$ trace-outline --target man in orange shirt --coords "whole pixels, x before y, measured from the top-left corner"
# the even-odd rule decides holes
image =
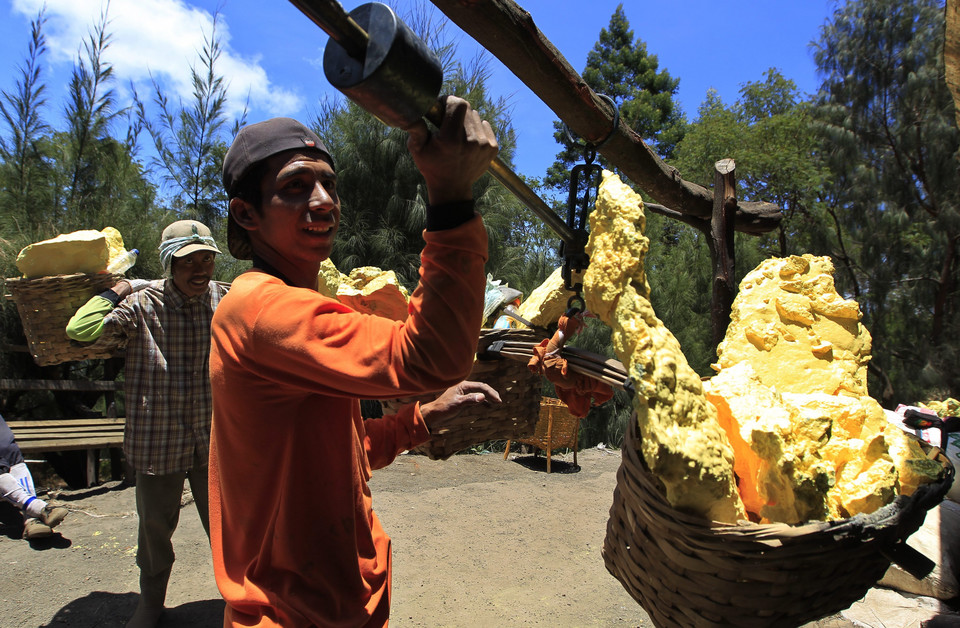
[[[391,569],[390,541],[374,512],[367,482],[373,470],[390,464],[397,454],[429,439],[430,421],[449,416],[467,404],[500,401],[497,393],[484,384],[461,381],[471,370],[482,317],[487,247],[485,227],[473,208],[472,186],[498,151],[493,131],[463,99],[447,98],[443,125],[433,136],[422,125],[411,130],[407,146],[424,178],[429,199],[419,285],[411,297],[408,320],[400,322],[362,314],[316,292],[319,266],[330,254],[341,215],[333,160],[318,136],[298,122],[282,117],[242,128],[224,159],[223,178],[230,201],[227,244],[234,257],[253,260],[253,268],[236,279],[214,315],[210,366],[214,405],[210,476],[210,522],[215,574],[226,604],[225,626],[382,626],[388,623]],[[407,406],[399,414],[363,421],[358,398],[396,398],[451,387],[433,403]]]

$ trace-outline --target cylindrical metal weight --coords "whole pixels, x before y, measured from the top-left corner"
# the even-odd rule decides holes
[[[326,77],[331,84],[355,102],[389,126],[407,129],[422,118],[437,101],[443,81],[442,69],[438,58],[395,14],[389,6],[381,3],[367,3],[356,8],[348,14],[368,34],[369,40],[366,53],[362,59],[354,58],[337,42],[330,38],[325,49],[323,66]]]

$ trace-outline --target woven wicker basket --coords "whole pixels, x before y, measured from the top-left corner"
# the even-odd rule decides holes
[[[548,397],[543,397],[540,406],[540,415],[532,435],[517,439],[519,443],[530,445],[544,452],[546,456],[548,473],[552,472],[552,452],[557,449],[568,448],[573,450],[574,466],[578,467],[577,458],[580,417],[575,416],[560,399]],[[504,461],[509,455],[512,441],[508,439],[504,454]]]
[[[527,437],[516,439],[522,443],[531,445],[545,451],[550,451],[563,448],[577,449],[580,423],[580,418],[572,414],[564,403],[558,399],[544,396],[541,401],[539,418],[534,433]]]
[[[954,467],[938,449],[923,445],[929,456],[944,465],[944,480],[920,487],[911,497],[902,497],[873,513],[837,521],[808,523],[803,525],[769,524],[723,525],[688,516],[673,509],[662,496],[658,481],[649,473],[637,449],[636,424],[634,419],[628,429],[603,551],[606,568],[643,607],[657,626],[735,627],[768,628],[778,626],[796,626],[843,610],[859,599],[881,579],[890,564],[890,551],[921,526],[927,510],[941,502],[953,479]]]
[[[100,273],[51,276],[33,279],[7,278],[4,283],[17,307],[32,356],[38,365],[45,366],[78,360],[113,357],[119,353],[123,347],[119,340],[103,338],[93,343],[79,343],[68,338],[65,332],[65,327],[77,309],[93,296],[113,286],[120,277],[113,274]]]
[[[431,425],[432,439],[413,450],[435,460],[446,459],[458,452],[485,441],[517,439],[533,434],[539,416],[542,378],[531,372],[524,363],[500,357],[486,359],[485,352],[492,342],[503,338],[526,339],[535,337],[535,333],[522,330],[483,330],[478,345],[478,357],[467,379],[486,383],[499,392],[503,403],[493,406],[478,405],[467,408],[456,416]],[[438,396],[439,392],[380,402],[386,414],[395,412],[402,406],[416,401],[429,402]]]

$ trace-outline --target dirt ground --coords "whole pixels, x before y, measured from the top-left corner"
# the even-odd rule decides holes
[[[422,456],[403,455],[389,468],[375,472],[371,485],[375,508],[394,543],[392,627],[524,626],[653,626],[644,611],[606,570],[600,553],[620,459],[620,451],[592,448],[579,453],[576,467],[570,454],[553,458],[553,473],[547,475],[544,458],[515,453],[505,462],[501,454],[461,455],[445,461],[432,461]],[[136,523],[133,488],[115,481],[90,490],[52,490],[48,497],[72,511],[54,538],[31,544],[20,539],[21,518],[13,508],[0,508],[0,626],[11,628],[41,626],[122,627],[137,602]],[[173,540],[177,555],[161,627],[221,626],[223,605],[213,580],[208,544],[187,491],[181,521]],[[867,600],[862,614],[878,617],[877,623],[835,616],[807,626],[813,628],[920,626],[921,615],[913,613],[908,624],[879,619],[877,609],[890,603]],[[922,617],[939,617],[953,625],[954,615],[930,609]]]

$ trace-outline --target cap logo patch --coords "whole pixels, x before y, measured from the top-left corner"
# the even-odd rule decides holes
[[[315,148],[315,143],[313,140],[306,138],[302,138],[303,143],[307,146],[313,148]]]

